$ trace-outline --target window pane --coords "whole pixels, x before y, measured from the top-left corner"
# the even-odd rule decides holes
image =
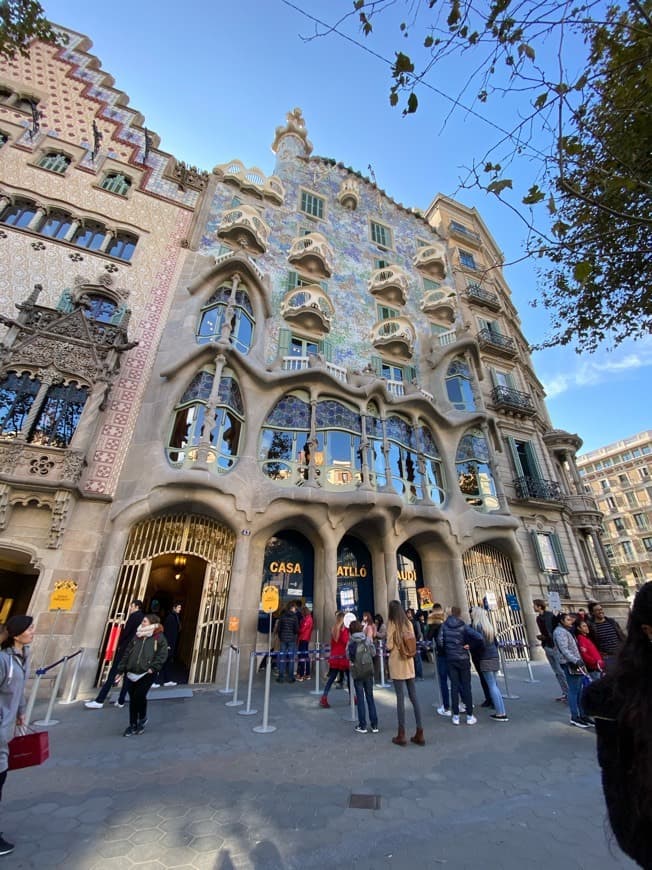
[[[59,447],[67,447],[71,441],[82,413],[88,392],[87,387],[77,387],[71,384],[67,386],[61,385],[51,387],[48,391],[45,402],[34,426],[28,438],[29,442],[37,444]]]
[[[13,438],[19,435],[40,388],[40,382],[33,379],[26,373],[19,376],[12,372],[4,380],[0,385],[0,436]]]

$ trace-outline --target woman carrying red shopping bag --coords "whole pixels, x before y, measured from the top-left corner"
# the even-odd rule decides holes
[[[32,617],[23,615],[11,616],[5,626],[6,636],[0,646],[0,801],[9,763],[9,741],[13,738],[16,727],[23,725],[23,717],[25,705],[24,690],[29,668],[29,646],[33,640],[35,628]],[[14,845],[6,841],[0,832],[0,856],[13,852]]]

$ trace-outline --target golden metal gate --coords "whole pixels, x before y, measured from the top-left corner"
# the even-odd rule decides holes
[[[492,621],[496,632],[498,642],[503,644],[503,653],[506,660],[527,660],[527,637],[523,622],[521,602],[518,593],[514,571],[510,559],[495,547],[483,544],[474,547],[463,554],[463,562],[467,598],[470,606],[482,605],[487,591],[495,593],[497,608],[491,612]],[[518,604],[518,611],[511,607],[509,601]]]
[[[210,518],[198,515],[176,514],[160,516],[137,524],[130,533],[109,614],[108,622],[100,649],[104,650],[113,627],[121,625],[126,617],[129,605],[135,599],[144,599],[148,583],[152,558],[164,554],[195,556],[206,561],[205,570],[189,679],[190,683],[212,682],[215,678],[224,632],[224,625],[235,542],[234,533]]]

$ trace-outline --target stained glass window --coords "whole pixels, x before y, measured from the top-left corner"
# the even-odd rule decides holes
[[[499,506],[492,472],[489,463],[490,458],[488,444],[481,430],[472,430],[462,437],[459,443],[456,458],[459,485],[461,492],[465,495],[467,503],[481,511],[489,511],[498,510]]]

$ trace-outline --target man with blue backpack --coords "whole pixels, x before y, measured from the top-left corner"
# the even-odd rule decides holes
[[[350,663],[350,672],[353,679],[356,696],[358,715],[358,726],[354,729],[358,733],[367,733],[365,705],[365,698],[368,711],[370,724],[372,733],[378,733],[378,719],[373,694],[374,670],[373,660],[376,653],[375,646],[372,640],[364,634],[362,623],[355,621],[349,625],[350,639],[347,649],[347,653]]]

